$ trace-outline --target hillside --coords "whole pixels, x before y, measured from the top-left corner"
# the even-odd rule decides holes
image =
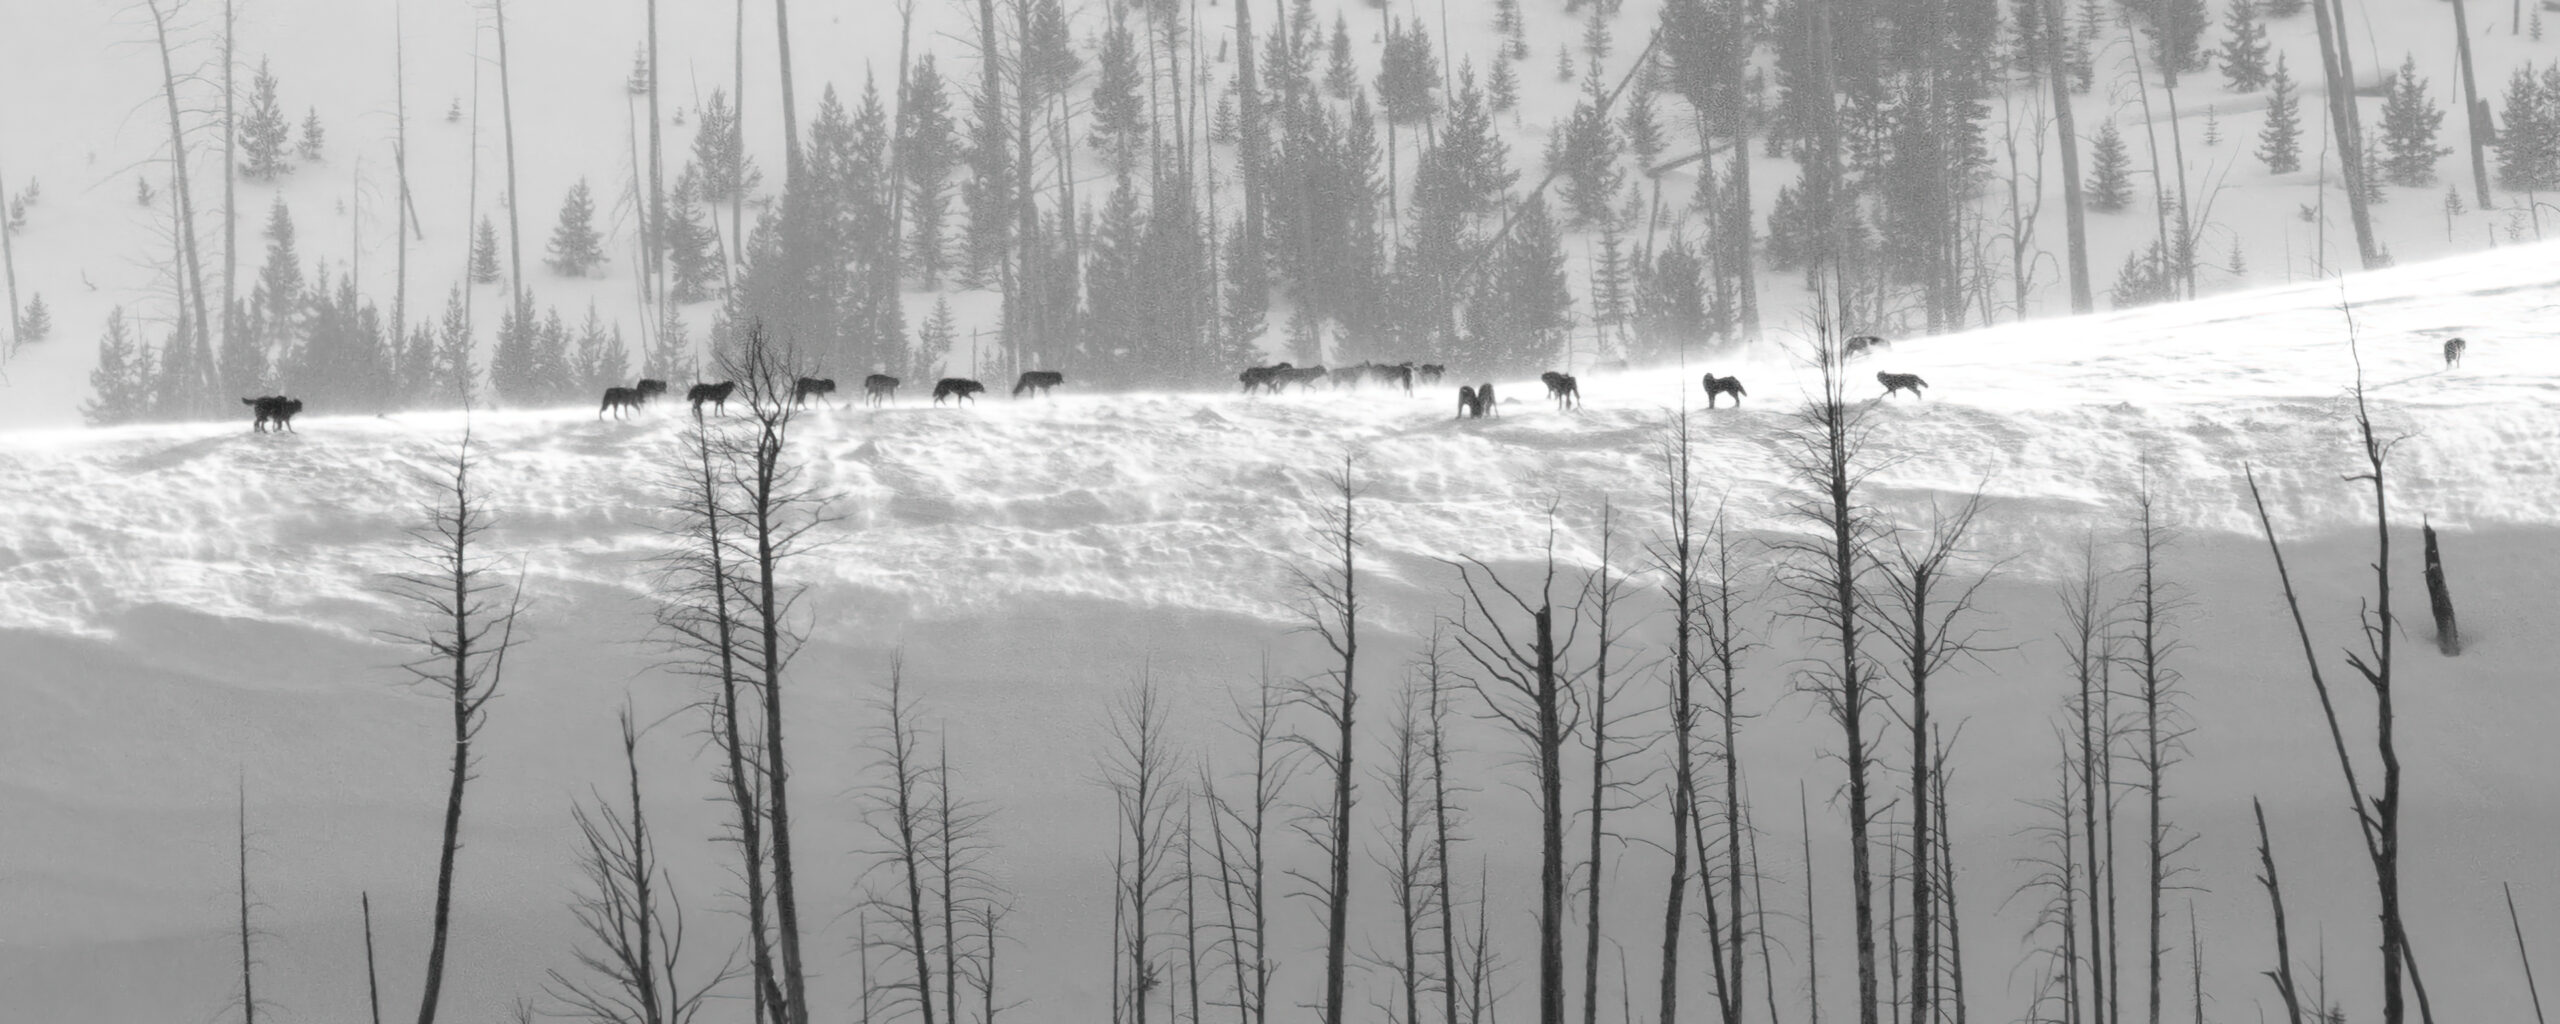
[[[233,984],[234,783],[244,787],[265,997],[283,1020],[347,1019],[362,1011],[357,894],[373,898],[388,1009],[413,999],[445,754],[435,702],[398,684],[400,612],[379,589],[428,497],[423,480],[468,427],[500,522],[491,542],[525,570],[529,630],[486,734],[466,829],[449,1012],[491,1020],[571,964],[572,802],[618,779],[610,715],[627,701],[655,727],[642,739],[652,817],[704,957],[716,962],[739,933],[692,681],[669,673],[649,637],[667,468],[685,419],[664,406],[634,423],[596,422],[586,410],[302,418],[297,435],[254,436],[231,424],[11,432],[0,450],[0,675],[14,698],[0,737],[0,993],[25,1020],[220,1019]],[[2088,533],[2120,560],[2127,489],[2147,456],[2180,539],[2166,567],[2189,601],[2174,620],[2195,729],[2172,783],[2177,824],[2199,834],[2170,914],[2201,921],[2212,1015],[2235,1020],[2272,1001],[2247,799],[2262,796],[2275,827],[2299,955],[2320,929],[2337,1001],[2372,1006],[2370,890],[2239,473],[2257,465],[2322,646],[2348,643],[2369,542],[2341,395],[2355,373],[2337,303],[2351,301],[2377,420],[2396,435],[2394,557],[2403,615],[2417,612],[2415,517],[2442,529],[2471,651],[2447,661],[2412,618],[2401,650],[2412,924],[2444,1020],[2518,1019],[2525,1010],[2495,884],[2513,878],[2535,948],[2556,948],[2560,894],[2540,866],[2559,825],[2542,738],[2560,707],[2546,668],[2560,651],[2538,617],[2560,572],[2560,349],[2526,326],[2560,295],[2551,248],[2528,248],[2178,306],[1909,341],[1856,367],[1922,373],[1930,395],[1880,404],[1868,501],[1907,527],[1978,486],[1990,501],[1964,571],[2001,566],[1982,603],[2001,647],[1942,685],[1973,1012],[2011,1020],[2028,1007],[2030,900],[2005,897],[2027,878],[2066,691],[2053,588]],[[1587,377],[1585,411],[1560,414],[1513,380],[1499,420],[1455,421],[1442,395],[1093,395],[809,413],[793,444],[838,517],[796,568],[813,645],[793,673],[812,955],[823,1005],[853,1015],[860,898],[877,843],[861,822],[875,691],[896,652],[964,791],[990,811],[988,870],[1015,896],[1003,986],[1029,1019],[1103,1019],[1112,807],[1098,777],[1107,700],[1145,674],[1167,687],[1180,746],[1223,778],[1239,756],[1222,723],[1261,665],[1286,678],[1318,669],[1320,645],[1297,630],[1287,570],[1306,560],[1327,464],[1362,451],[1368,721],[1380,730],[1421,635],[1456,610],[1454,557],[1525,572],[1553,509],[1571,587],[1597,556],[1602,501],[1622,515],[1617,561],[1660,531],[1659,432],[1670,411],[1695,404],[1693,367]],[[1811,795],[1827,1006],[1849,1002],[1836,732],[1791,681],[1803,639],[1767,591],[1750,602],[1743,762],[1760,801],[1772,907],[1805,899],[1790,783]],[[1700,468],[1764,569],[1793,489],[1772,454],[1804,379],[1776,342],[1715,370],[1749,384],[1746,406],[1703,414]],[[1511,740],[1473,721],[1459,735],[1470,779],[1464,860],[1485,860],[1496,946],[1523,963],[1535,856]],[[1660,917],[1656,810],[1633,812],[1606,909],[1642,1006]],[[1321,948],[1309,917],[1277,917],[1280,1000],[1309,999]],[[1800,922],[1772,910],[1782,1006],[1801,1006]],[[1658,658],[1665,630],[1649,592],[1627,654],[1640,667]],[[1393,927],[1381,897],[1355,915],[1354,949],[1385,951]],[[1383,824],[1384,782],[1362,781],[1362,835]],[[2473,342],[2465,367],[2444,370],[2436,343],[2454,332]],[[1387,998],[1389,975],[1356,969],[1357,1005]],[[1274,842],[1283,867],[1308,863],[1293,835]],[[1529,1012],[1527,980],[1507,988],[1505,1014]],[[2187,952],[2170,953],[2172,991],[2184,992]],[[734,998],[704,1019],[745,1020]],[[1650,708],[1658,666],[1634,684]]]
[[[396,249],[392,203],[393,40],[405,43],[412,201],[419,215],[408,284],[409,320],[431,319],[462,274],[471,225],[484,215],[505,222],[500,112],[489,11],[471,6],[272,0],[239,6],[239,89],[270,59],[290,120],[312,111],[331,133],[327,154],[273,184],[241,182],[236,203],[242,295],[258,271],[267,206],[280,198],[298,219],[303,269],[356,270],[362,295],[389,311]],[[12,11],[0,45],[0,92],[46,98],[0,116],[0,167],[12,194],[43,186],[15,243],[20,292],[45,297],[54,323],[52,340],[15,351],[0,386],[0,427],[53,426],[75,421],[108,309],[123,306],[148,345],[172,323],[166,146],[150,20],[138,9],[63,3]],[[510,13],[526,275],[537,302],[576,323],[588,308],[626,332],[636,359],[650,321],[633,284],[635,157],[644,118],[624,86],[642,33],[641,10],[530,5]],[[2161,178],[2186,177],[2207,225],[2200,238],[2203,291],[2318,278],[2353,263],[2334,172],[2320,173],[2325,146],[2308,15],[2270,21],[2269,37],[2303,81],[2305,171],[2272,176],[2254,155],[2265,94],[2227,94],[2215,70],[2190,74],[2177,99],[2179,147],[2168,136],[2169,97],[2154,87],[2143,104],[2124,37],[2098,38],[2096,88],[2074,101],[2084,142],[2110,119],[2124,132],[2138,197],[2150,184],[2153,139],[2161,141]],[[2033,138],[2049,121],[2036,91],[2020,87],[1991,98],[1985,187],[1972,201],[1994,281],[2009,280],[2006,201],[2013,177],[2035,215],[2024,251],[2034,294],[2013,310],[2005,286],[1983,304],[1993,320],[2060,310],[2058,158]],[[2375,213],[2379,242],[2402,263],[2540,238],[2539,209],[2509,194],[2451,217],[2441,207],[2443,183],[2468,181],[2458,117],[2449,117],[2435,187],[2390,187]],[[888,9],[819,4],[794,18],[799,104],[804,121],[828,86],[851,102],[868,80],[891,92],[900,39]],[[668,174],[683,164],[705,95],[732,80],[737,22],[721,5],[667,5],[661,27]],[[2457,107],[2450,21],[2442,4],[2356,4],[2351,22],[2368,127],[2378,123],[2377,83],[2406,55],[2415,59],[2437,108]],[[1532,182],[1549,128],[1568,116],[1583,84],[1555,79],[1551,47],[1582,38],[1578,13],[1534,2],[1524,12],[1536,53],[1518,63],[1522,106],[1497,120],[1514,165]],[[197,106],[214,101],[218,5],[195,0],[172,19],[192,122],[199,231],[209,254],[219,254],[219,169]],[[1378,9],[1324,0],[1312,8],[1320,32],[1338,15],[1367,27],[1374,12],[1432,24],[1444,61],[1491,68],[1501,42],[1488,7]],[[773,188],[782,159],[770,9],[745,13],[747,145]],[[608,263],[601,279],[563,279],[539,265],[562,195],[583,179],[597,192]],[[2550,57],[2560,40],[2536,41],[2488,3],[2472,23],[2483,101],[2497,105],[2509,71]],[[2119,267],[2154,234],[2153,204],[2140,198],[2123,211],[2090,216],[2090,264],[2101,299]],[[968,78],[972,4],[917,4],[914,50],[940,53],[955,81]],[[1589,322],[1589,236],[1564,240],[1576,305],[1573,339],[1557,362],[1578,366],[1603,360]],[[1606,75],[1621,75],[1657,18],[1651,1],[1619,7]],[[1759,278],[1768,326],[1785,327],[1803,299],[1796,275],[1763,267]],[[962,340],[1001,328],[994,293],[949,290]],[[1795,164],[1754,150],[1755,205],[1764,228],[1777,188],[1797,179]],[[1111,184],[1099,151],[1081,145],[1072,177],[1085,205],[1099,207]],[[501,286],[474,287],[480,359],[486,362]],[[1374,25],[1348,35],[1363,80],[1377,65],[1381,40]],[[1671,211],[1696,187],[1694,164],[1660,176]],[[1072,28],[1091,82],[1097,23],[1081,12]],[[1212,87],[1233,74],[1232,54],[1202,39]],[[927,317],[938,295],[911,290],[904,303],[911,331]],[[699,303],[682,311],[695,339],[708,332],[715,306]],[[1265,349],[1281,348],[1286,298],[1271,315]],[[1223,31],[1226,9],[1213,1],[1196,18]],[[156,205],[136,205],[137,178],[156,185]],[[207,287],[219,293],[218,255],[208,255]],[[943,361],[957,369],[978,356],[955,348]],[[2203,47],[2221,42],[2217,4]],[[2221,145],[2205,145],[2205,121],[2217,121]],[[1673,154],[1695,144],[1673,129]]]

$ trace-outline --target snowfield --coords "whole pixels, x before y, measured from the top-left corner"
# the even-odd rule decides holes
[[[525,568],[531,634],[493,711],[466,820],[449,1003],[457,1020],[493,1020],[571,962],[572,803],[616,771],[611,714],[627,701],[656,725],[643,741],[653,816],[706,957],[718,960],[738,931],[691,683],[656,667],[650,582],[682,407],[665,402],[634,423],[598,422],[588,409],[299,420],[300,434],[253,436],[246,422],[0,434],[0,822],[0,995],[8,1020],[222,1020],[233,983],[234,785],[245,785],[263,965],[259,989],[285,1020],[345,1019],[362,1011],[357,894],[374,899],[388,1006],[414,999],[446,748],[435,703],[399,686],[398,609],[377,589],[428,495],[423,481],[468,427],[500,526],[491,543]],[[2123,498],[2147,458],[2182,538],[2169,566],[2186,591],[2180,659],[2197,727],[2171,785],[2177,823],[2200,834],[2171,922],[2192,902],[2208,940],[2205,986],[2220,1020],[2271,1002],[2247,798],[2267,799],[2300,949],[2325,932],[2336,998],[2370,1006],[2370,888],[2239,474],[2257,465],[2324,650],[2347,641],[2371,546],[2342,391],[2354,372],[2338,302],[2351,300],[2378,423],[2404,439],[2392,461],[2409,808],[2412,927],[2444,1020],[2513,1020],[2524,1012],[2496,883],[2512,878],[2537,946],[2560,949],[2560,892],[2546,854],[2560,826],[2545,738],[2560,712],[2547,614],[2560,588],[2560,353],[2541,327],[2560,292],[2560,251],[2535,247],[2163,308],[1909,341],[1851,367],[1923,374],[1930,395],[1876,407],[1870,502],[1906,524],[1978,487],[1990,497],[1976,565],[2008,560],[1984,600],[2001,649],[1943,687],[1975,1012],[2014,1017],[2032,994],[2018,943],[2033,915],[2018,886],[2060,745],[2050,723],[2065,691],[2052,586],[2086,534],[2120,542]],[[1095,766],[1106,698],[1145,672],[1172,688],[1187,749],[1225,771],[1235,748],[1221,727],[1234,687],[1314,669],[1316,641],[1296,633],[1289,576],[1323,507],[1323,472],[1357,451],[1373,626],[1364,707],[1383,717],[1418,636],[1456,609],[1448,560],[1467,554],[1515,569],[1542,544],[1551,503],[1567,563],[1591,563],[1602,500],[1621,511],[1620,563],[1657,529],[1660,431],[1672,410],[1697,404],[1700,365],[1585,377],[1586,410],[1559,414],[1529,381],[1503,381],[1500,419],[1455,421],[1453,387],[1284,396],[1079,394],[935,409],[911,393],[894,408],[811,411],[794,429],[814,487],[838,496],[824,546],[797,566],[814,641],[792,681],[808,910],[822,1004],[851,1011],[868,836],[858,811],[874,688],[899,650],[967,794],[994,810],[992,870],[1018,895],[1006,990],[1033,1020],[1102,1019],[1111,815]],[[1747,662],[1745,768],[1759,797],[1773,907],[1802,906],[1792,788],[1810,793],[1828,963],[1848,963],[1835,732],[1787,680],[1801,640],[1765,595],[1750,620],[1769,646]],[[1700,410],[1705,478],[1751,536],[1781,532],[1789,486],[1772,453],[1807,375],[1781,342],[1712,365],[1751,388],[1743,409]],[[1513,841],[1529,814],[1506,739],[1476,725],[1462,738],[1477,776],[1461,858],[1488,862],[1498,943],[1525,959],[1535,844]],[[2414,520],[2439,525],[2472,650],[2456,662],[2427,646]],[[1659,921],[1657,850],[1625,846],[1608,909],[1630,951]],[[1294,998],[1320,974],[1317,929],[1294,908],[1277,917],[1282,989]],[[1774,917],[1783,999],[1801,999],[1801,923]],[[1384,896],[1355,918],[1354,948],[1386,948]],[[2442,368],[2441,339],[2470,340],[2464,368]],[[1364,836],[1384,788],[1363,780]],[[1371,970],[1354,984],[1382,996],[1390,976]],[[1660,643],[1660,615],[1634,641]]]

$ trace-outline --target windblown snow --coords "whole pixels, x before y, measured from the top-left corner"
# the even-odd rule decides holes
[[[355,901],[373,894],[388,993],[412,991],[444,753],[435,706],[401,687],[380,574],[400,568],[432,474],[467,431],[500,526],[491,543],[523,566],[532,635],[493,714],[467,821],[453,999],[462,1019],[490,1019],[571,960],[569,803],[614,771],[610,715],[627,700],[651,719],[652,811],[712,961],[736,930],[688,683],[653,666],[651,560],[666,550],[667,468],[689,419],[667,402],[628,423],[583,408],[350,418],[310,409],[292,435],[256,435],[242,422],[0,435],[0,837],[0,986],[11,1020],[211,1019],[229,988],[234,782],[245,785],[266,972],[262,986],[295,1019],[344,1018],[362,1004]],[[2197,695],[2179,823],[2203,836],[2192,852],[2210,988],[2225,1019],[2266,998],[2246,796],[2267,797],[2301,930],[2325,920],[2336,960],[2367,956],[2370,894],[2242,479],[2255,466],[2325,646],[2349,642],[2370,520],[2346,396],[2359,368],[2391,454],[2411,768],[2413,924],[2445,1020],[2514,1019],[2494,881],[2513,876],[2548,928],[2560,912],[2543,853],[2560,830],[2542,738],[2556,713],[2546,616],[2560,572],[2560,351],[2543,325],[2560,293],[2560,249],[2531,247],[2175,306],[1907,341],[1851,364],[1852,395],[1877,395],[1876,370],[1923,375],[1927,396],[1878,401],[1866,500],[1903,524],[1979,488],[1989,499],[1975,568],[2007,559],[1989,599],[2004,645],[1949,686],[1969,957],[1987,1009],[2025,1006],[2016,940],[2032,909],[2004,901],[2059,747],[2046,724],[2065,686],[2051,643],[2051,585],[2086,533],[2120,541],[2123,503],[2146,465],[2178,527],[2187,687]],[[1072,371],[1057,397],[934,408],[911,386],[892,407],[815,409],[794,422],[794,445],[835,519],[797,570],[814,645],[797,676],[817,938],[828,996],[849,1007],[866,837],[855,808],[872,690],[894,649],[941,724],[959,780],[995,812],[993,863],[1018,894],[1019,952],[1005,978],[1031,1020],[1101,1016],[1110,812],[1093,768],[1102,701],[1144,671],[1176,685],[1197,756],[1224,766],[1226,690],[1257,673],[1310,670],[1287,570],[1304,564],[1329,470],[1354,457],[1364,524],[1362,567],[1381,633],[1366,704],[1384,715],[1413,638],[1455,611],[1451,558],[1517,566],[1555,536],[1568,564],[1594,562],[1603,501],[1622,515],[1618,560],[1654,537],[1665,421],[1685,407],[1697,418],[1708,486],[1755,537],[1793,529],[1778,443],[1811,380],[1799,350],[1782,339],[1710,362],[1586,376],[1586,408],[1559,412],[1531,381],[1498,380],[1499,418],[1456,420],[1454,386],[1283,395],[1078,393]],[[1765,805],[1773,886],[1800,893],[1788,791],[1802,778],[1814,802],[1821,914],[1840,913],[1828,728],[1789,683],[1791,626],[1772,621],[1747,672],[1756,721],[1744,755]],[[1470,826],[1501,900],[1535,855],[1503,837],[1525,812],[1503,737],[1480,731],[1468,744],[1485,771]],[[2421,514],[2442,530],[2475,651],[2451,662],[2426,650],[2413,530]],[[1698,374],[1743,378],[1743,406],[1703,410]],[[1612,894],[1630,929],[1660,916],[1647,882]],[[1293,946],[1283,986],[1307,983],[1310,955]],[[2441,341],[2467,338],[2465,365],[2445,368]],[[1529,905],[1496,908],[1515,940]],[[1303,938],[1293,910],[1275,944]]]

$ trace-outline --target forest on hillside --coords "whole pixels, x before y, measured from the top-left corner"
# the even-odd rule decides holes
[[[2073,311],[2187,298],[2244,269],[2238,242],[2217,253],[2211,188],[2186,176],[2184,150],[2222,142],[2212,103],[2194,140],[2196,93],[2264,95],[2265,128],[2242,144],[2269,173],[2313,170],[2325,219],[2333,171],[2364,267],[2392,260],[2367,213],[2393,187],[2431,186],[2455,136],[2475,142],[2445,210],[2499,205],[2490,183],[2529,193],[2560,184],[2560,68],[2519,68],[2464,128],[2413,65],[2358,70],[2343,1],[2198,0],[1677,0],[1632,13],[1615,0],[1566,3],[1581,36],[1533,49],[1521,0],[1432,11],[1386,4],[1324,18],[1313,0],[1215,5],[1143,0],[1071,8],[1058,0],[964,2],[966,30],[919,31],[916,3],[897,5],[898,64],[852,89],[795,95],[787,3],[774,37],[736,39],[738,76],[685,108],[660,92],[655,34],[641,41],[623,85],[646,123],[621,183],[596,166],[549,210],[515,201],[515,105],[545,101],[510,83],[504,2],[479,10],[493,48],[492,102],[396,112],[393,208],[399,265],[390,295],[361,285],[361,267],[312,258],[281,195],[265,212],[234,208],[240,185],[287,178],[332,144],[316,109],[295,118],[275,74],[233,51],[229,2],[147,0],[163,70],[164,160],[134,177],[137,202],[165,217],[167,315],[106,318],[84,412],[93,423],[216,417],[241,394],[292,393],[329,412],[570,403],[632,378],[695,379],[757,324],[833,376],[1062,371],[1106,389],[1222,387],[1256,363],[1433,362],[1479,377],[1700,355],[1796,327],[1814,274],[1828,278],[1829,318],[1850,333],[1937,333],[2026,316],[2046,288],[2067,288]],[[431,117],[492,134],[504,157],[485,183],[473,167],[467,279],[439,293],[411,294],[408,133]],[[637,321],[544,301],[546,281],[624,275],[637,291]],[[2074,97],[2134,82],[2147,170],[2116,125],[2075,126]],[[2121,265],[2092,265],[2086,220],[2127,211],[2151,213]],[[2267,26],[2307,16],[2318,28],[2319,64],[2294,68],[2270,45]],[[13,346],[60,332],[40,294],[20,301],[11,275]],[[1522,120],[1523,95],[1571,92],[1570,112],[1543,126]],[[748,63],[786,68],[778,94],[740,106]],[[633,208],[627,251],[598,214],[618,194]],[[779,167],[752,157],[748,125],[781,136]],[[12,226],[42,197],[32,180],[9,195]],[[2066,230],[2039,237],[2052,177]],[[2385,82],[2378,111],[2352,101],[2365,81]],[[961,310],[986,320],[961,359]],[[1465,52],[1453,38],[1492,38],[1493,52]]]

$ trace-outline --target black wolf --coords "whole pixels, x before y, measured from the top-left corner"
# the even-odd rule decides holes
[[[1370,375],[1380,383],[1392,387],[1401,387],[1408,397],[1412,395],[1414,376],[1413,364],[1409,363],[1393,366],[1376,366],[1369,371]]]
[[[968,400],[974,403],[974,397],[985,390],[984,385],[976,380],[961,378],[944,378],[937,382],[933,395],[933,404],[940,405],[947,396],[953,398],[955,403],[960,400]]]
[[[1481,418],[1484,413],[1484,407],[1474,387],[1461,385],[1458,395],[1458,418]]]
[[[1023,372],[1012,392],[1013,397],[1019,398],[1027,391],[1036,391],[1043,396],[1047,396],[1052,388],[1063,383],[1063,376],[1060,372],[1035,370]]]
[[[1844,353],[1845,357],[1852,358],[1865,354],[1872,350],[1890,347],[1890,342],[1878,336],[1868,335],[1860,335],[1848,338],[1845,345]]]
[[[1917,398],[1923,397],[1921,389],[1928,385],[1919,375],[1878,372],[1877,377],[1878,381],[1887,388],[1886,397],[1891,398],[1896,392],[1908,390]]]
[[[1557,402],[1560,410],[1580,405],[1578,381],[1571,375],[1556,371],[1547,371],[1539,376],[1547,389],[1549,397]]]
[[[1415,382],[1421,384],[1436,384],[1441,381],[1445,373],[1445,367],[1440,364],[1422,364],[1414,369]]]
[[[607,410],[613,411],[618,419],[623,419],[626,412],[637,412],[649,393],[641,388],[616,386],[605,389],[598,414],[599,420]]]
[[[722,382],[717,384],[697,383],[689,388],[687,398],[693,412],[697,417],[701,416],[703,404],[713,404],[715,412],[725,414],[725,403],[737,387],[735,382]]]
[[[1238,378],[1245,393],[1249,394],[1259,389],[1276,393],[1283,374],[1291,368],[1291,363],[1283,362],[1273,366],[1253,366],[1241,371]]]
[[[1301,389],[1312,389],[1316,382],[1328,377],[1328,371],[1324,366],[1282,369],[1275,373],[1272,388],[1275,394],[1282,385],[1292,384],[1298,385]]]
[[[801,377],[796,380],[794,391],[794,407],[805,407],[808,400],[814,397],[827,404],[833,404],[825,397],[833,394],[836,389],[835,381],[830,378],[817,378]]]
[[[1738,408],[1742,399],[1747,393],[1737,377],[1720,377],[1709,371],[1702,379],[1702,384],[1710,400],[1710,408],[1714,408],[1720,395],[1730,395],[1734,397]]]
[[[864,383],[866,400],[874,405],[880,405],[894,398],[894,393],[900,382],[898,377],[875,373],[867,376]]]
[[[1494,386],[1491,382],[1484,382],[1477,387],[1476,392],[1479,409],[1499,418],[1499,408],[1496,402]]]
[[[2447,369],[2459,366],[2467,346],[2465,339],[2457,337],[2447,340],[2443,345],[2443,355]]]
[[[664,380],[643,378],[637,382],[635,390],[644,401],[665,394],[668,390],[668,385]]]
[[[255,418],[253,429],[257,432],[268,432],[271,423],[278,429],[295,432],[291,425],[291,418],[304,408],[301,400],[278,396],[264,396],[255,398],[241,398],[242,403],[253,408]]]

